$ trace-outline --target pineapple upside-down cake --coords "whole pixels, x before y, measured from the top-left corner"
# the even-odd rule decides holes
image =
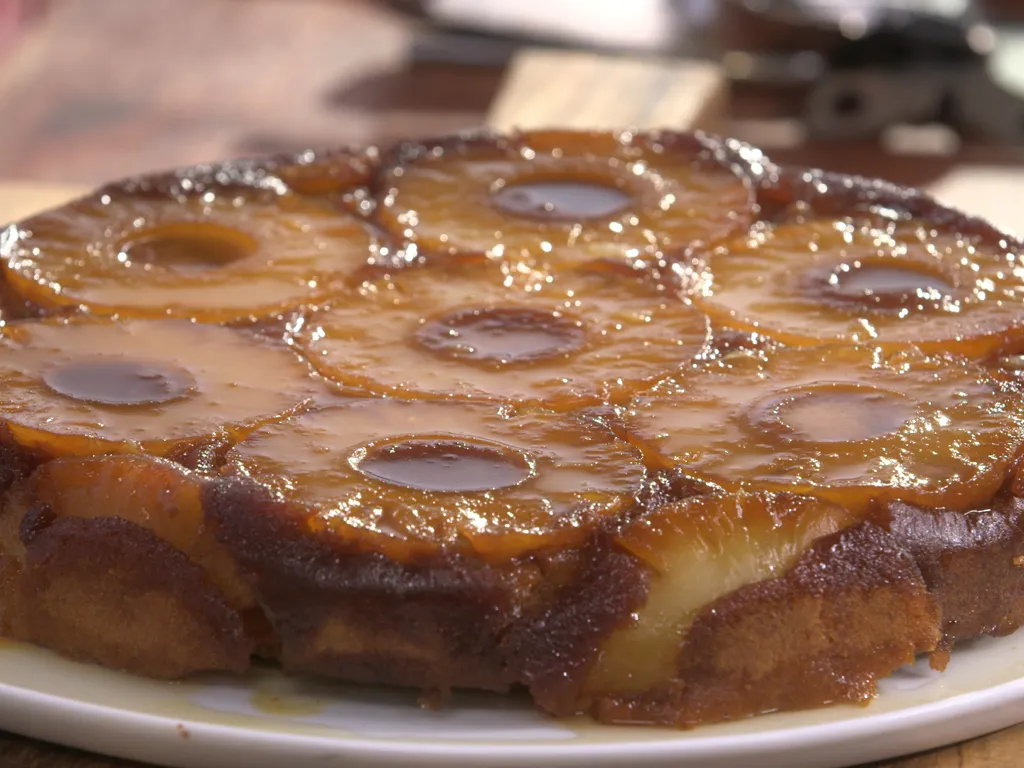
[[[270,659],[288,672],[419,688],[434,703],[452,688],[526,689],[540,708],[557,715],[588,713],[604,722],[689,726],[772,711],[868,700],[878,679],[925,653],[939,669],[962,639],[1014,631],[1024,620],[1024,261],[1022,243],[919,193],[876,181],[778,166],[752,147],[699,134],[539,131],[505,136],[479,133],[376,150],[342,150],[206,166],[122,181],[8,227],[0,243],[3,325],[0,334],[0,633],[78,659],[157,678],[247,669],[254,659]]]

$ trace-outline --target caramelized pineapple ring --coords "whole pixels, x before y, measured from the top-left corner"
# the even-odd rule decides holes
[[[266,316],[325,298],[368,261],[373,243],[370,234],[354,216],[293,197],[277,197],[228,186],[186,196],[169,190],[107,188],[61,208],[38,215],[10,228],[0,243],[0,252],[6,277],[21,294],[44,307],[82,306],[91,313],[145,318],[178,317],[214,322]]]
[[[693,299],[716,320],[741,329],[760,331],[786,344],[805,345],[827,342],[868,343],[888,348],[911,344],[931,352],[947,351],[978,359],[1024,337],[1024,267],[1018,255],[1007,251],[1006,242],[994,243],[935,228],[921,221],[867,223],[841,219],[789,222],[735,240],[715,251],[708,260],[711,283]]]
[[[587,689],[607,695],[640,693],[665,684],[677,676],[678,660],[689,627],[703,608],[725,595],[747,585],[783,574],[815,540],[854,524],[858,519],[844,508],[822,499],[784,494],[742,493],[700,496],[664,506],[622,528],[617,543],[647,563],[653,571],[645,605],[637,612],[635,621],[614,633],[604,644],[598,663],[588,676]]]
[[[512,413],[503,407],[481,403],[442,403],[374,398],[354,400],[343,406],[309,412],[258,430],[228,453],[228,471],[250,477],[275,489],[287,503],[296,505],[312,530],[325,530],[345,541],[358,542],[398,559],[466,544],[486,558],[505,559],[547,546],[565,546],[586,537],[600,519],[621,514],[634,505],[646,478],[639,451],[597,425],[542,411]]]
[[[737,353],[686,374],[677,391],[640,396],[625,417],[628,438],[646,448],[653,463],[714,483],[725,489],[763,489],[810,494],[834,500],[859,514],[866,513],[874,502],[900,499],[925,506],[967,510],[987,504],[1003,483],[1024,441],[1024,400],[1006,390],[981,369],[963,361],[929,357],[912,348],[892,354],[867,346],[831,346],[781,349],[766,355]]]
[[[275,177],[281,180],[290,191],[305,196],[340,198],[342,202],[368,213],[373,205],[368,193],[368,186],[379,159],[378,150],[373,146],[362,150],[309,150],[296,155],[280,157],[268,163]]]
[[[680,251],[696,242],[712,242],[747,229],[753,219],[754,204],[750,186],[737,169],[743,164],[710,140],[686,134],[534,132],[508,138],[476,139],[418,146],[383,174],[380,218],[394,232],[414,241],[426,254],[478,255],[555,264],[577,263],[597,259],[618,260]]]
[[[260,338],[221,327],[178,321],[134,321],[117,324],[93,321],[20,323],[3,328],[0,361],[0,385],[5,393],[0,408],[0,421],[8,426],[21,447],[51,456],[148,451],[164,456],[183,443],[200,438],[237,437],[265,421],[282,417],[306,402],[316,390],[306,365],[289,350]]]
[[[55,519],[70,517],[91,519],[118,517],[151,531],[200,567],[234,607],[243,608],[253,605],[251,589],[241,578],[231,556],[206,525],[200,496],[203,480],[174,462],[145,455],[105,456],[58,458],[43,464],[27,479],[14,487],[6,501],[5,514],[10,524],[42,526]],[[26,521],[27,516],[39,513],[44,508],[43,519]],[[17,541],[17,537],[8,537],[7,545]]]
[[[517,275],[500,265],[478,265],[435,272],[427,268],[398,274],[390,284],[371,287],[364,301],[350,301],[308,317],[296,337],[299,346],[321,374],[342,384],[381,394],[417,398],[479,398],[543,404],[553,408],[568,408],[604,400],[625,401],[637,389],[676,371],[701,352],[709,334],[706,317],[672,293],[626,272],[571,270],[552,276],[537,271]]]

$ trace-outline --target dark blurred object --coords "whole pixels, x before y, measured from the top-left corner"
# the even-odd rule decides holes
[[[968,137],[1024,144],[1024,38],[989,25],[978,2],[938,0],[744,0],[731,5],[721,21],[722,41],[727,50],[723,57],[728,77],[743,84],[771,88],[788,87],[800,91],[798,114],[810,138],[826,140],[874,139],[893,125],[941,123]]]
[[[501,67],[524,45],[545,45],[679,57],[720,59],[735,88],[788,107],[784,117],[795,118],[806,138],[824,141],[876,140],[894,126],[939,124],[959,136],[984,142],[1024,144],[1024,34],[1014,34],[1011,27],[996,27],[987,19],[990,11],[1003,20],[1015,16],[1024,22],[1024,0],[742,0],[588,0],[410,0],[387,0],[391,6],[427,19],[412,51],[415,60],[475,66]]]
[[[1024,3],[1019,0],[982,0],[981,7],[993,22],[1024,22]]]
[[[429,15],[427,6],[429,0],[383,0],[384,4],[404,14],[425,18]]]

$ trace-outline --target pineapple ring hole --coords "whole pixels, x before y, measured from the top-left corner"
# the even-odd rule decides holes
[[[575,222],[608,218],[622,212],[633,202],[633,197],[613,184],[574,180],[532,180],[503,184],[492,193],[492,203],[503,212],[519,217],[544,221]]]
[[[258,248],[258,242],[248,235],[232,228],[211,224],[174,224],[141,230],[121,244],[117,259],[127,266],[131,265],[163,267],[182,272],[205,271],[220,268],[251,256]]]
[[[79,359],[53,367],[43,373],[43,382],[55,393],[83,402],[106,405],[145,405],[166,403],[188,397],[197,389],[195,379],[187,370],[161,361],[151,361],[112,357],[94,357]]]
[[[870,439],[895,432],[917,415],[916,404],[900,392],[864,385],[840,383],[824,384],[786,389],[756,402],[750,412],[753,427],[785,442],[846,443]]]
[[[422,491],[454,493],[483,492],[518,486],[536,474],[535,461],[525,452],[500,443],[479,438],[438,435],[415,435],[394,437],[370,443],[357,449],[349,458],[349,465],[366,476],[389,484]]]
[[[587,329],[581,321],[558,312],[519,307],[461,308],[427,321],[415,333],[415,342],[423,348],[443,358],[471,364],[498,365],[532,363],[566,356],[581,349],[587,341]]]
[[[839,264],[824,275],[824,286],[821,279],[813,281],[815,285],[807,287],[831,301],[886,310],[901,311],[914,302],[938,305],[956,296],[957,292],[955,285],[941,272],[920,264],[893,259],[879,260],[871,259]]]

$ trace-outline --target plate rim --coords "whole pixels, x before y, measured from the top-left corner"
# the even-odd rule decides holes
[[[100,736],[112,726],[132,728],[133,734],[158,740],[171,735],[182,743],[211,740],[228,747],[243,741],[248,749],[268,747],[298,755],[324,750],[356,759],[395,760],[406,758],[425,758],[464,761],[499,758],[504,762],[542,759],[545,765],[566,765],[584,761],[619,765],[626,758],[703,760],[787,754],[797,759],[799,754],[828,747],[836,749],[862,739],[900,735],[910,751],[947,745],[968,737],[963,732],[981,736],[1024,721],[1024,676],[995,685],[906,708],[832,722],[802,725],[756,732],[718,736],[578,743],[573,739],[524,744],[493,739],[476,742],[438,742],[420,737],[392,741],[384,737],[354,737],[342,730],[337,736],[292,733],[169,716],[90,702],[0,682],[0,699],[19,708],[21,717],[45,714],[52,724],[56,716],[72,720],[81,728],[95,727]],[[921,740],[919,728],[960,722],[961,728],[948,727],[940,745],[935,739]],[[36,738],[91,749],[79,739],[62,740],[51,735]],[[983,717],[988,719],[987,731],[966,726]],[[892,749],[882,749],[878,757],[892,756]],[[0,716],[5,728],[13,718]],[[179,729],[187,731],[189,738],[185,739]]]

